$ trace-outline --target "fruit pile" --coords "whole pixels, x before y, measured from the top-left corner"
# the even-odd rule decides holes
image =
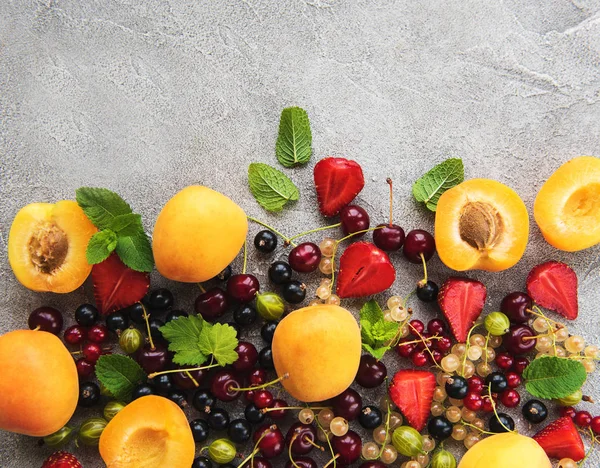
[[[435,235],[420,229],[406,231],[394,222],[393,183],[388,178],[389,218],[373,226],[367,210],[353,202],[366,183],[359,163],[342,158],[324,158],[315,165],[313,174],[320,213],[340,221],[291,236],[245,213],[232,200],[206,187],[188,186],[171,198],[158,215],[150,241],[139,216],[114,191],[85,187],[76,191],[76,201],[28,204],[16,216],[9,236],[9,261],[17,279],[31,290],[67,293],[79,288],[90,275],[95,299],[78,307],[72,319],[53,307],[40,307],[29,313],[28,330],[15,330],[0,337],[0,373],[12,377],[1,381],[0,417],[0,428],[41,439],[39,444],[57,451],[47,458],[42,468],[81,467],[75,455],[62,449],[82,445],[95,446],[107,467],[205,468],[209,467],[362,468],[497,468],[516,465],[543,468],[581,466],[600,436],[600,417],[574,406],[591,400],[580,389],[600,358],[599,347],[570,332],[566,321],[578,316],[577,275],[567,264],[551,260],[534,267],[526,279],[524,291],[509,292],[500,303],[489,308],[486,285],[475,279],[453,274],[438,284],[428,275],[428,262],[436,253],[451,270],[503,271],[516,264],[524,254],[529,234],[527,207],[511,188],[487,178],[464,181],[464,167],[458,158],[442,162],[414,183],[413,195],[435,214]],[[583,157],[564,164],[543,186],[534,205],[534,216],[548,243],[565,250],[585,249],[600,242],[600,158]],[[306,113],[297,107],[283,110],[276,150],[278,161],[287,168],[305,164],[310,159],[312,138]],[[249,189],[263,209],[277,212],[299,197],[299,190],[284,173],[266,164],[249,165]],[[405,261],[423,266],[423,278],[415,284],[401,284],[412,292],[402,296],[389,291],[397,278],[394,262],[401,251]],[[169,288],[150,288],[150,273],[155,267],[166,280],[188,284],[199,293],[188,312]],[[269,262],[266,285],[248,271],[248,222],[261,226],[252,241],[258,256]],[[531,427],[546,423],[532,438],[518,434],[513,416],[517,408]],[[439,308],[440,315],[424,323],[418,317],[421,304]],[[368,298],[354,315],[343,307],[348,298]],[[93,415],[76,426],[70,423],[78,405]],[[389,376],[386,362],[403,368]],[[44,390],[32,385],[32,378],[44,380]],[[242,268],[232,262],[242,251]],[[547,423],[556,407],[561,416]],[[382,309],[373,296],[386,301]]]

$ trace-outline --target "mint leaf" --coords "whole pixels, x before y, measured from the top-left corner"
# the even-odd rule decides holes
[[[76,190],[76,201],[93,224],[100,229],[110,229],[112,220],[117,216],[130,213],[132,212],[131,207],[116,193],[107,189],[90,187],[82,187]]]
[[[92,265],[100,263],[105,260],[116,247],[117,243],[117,236],[112,230],[106,229],[105,230],[98,232],[91,237],[86,248],[86,257],[88,264]]]
[[[397,336],[400,324],[396,322],[389,322],[385,321],[383,313],[378,303],[372,299],[364,304],[360,311],[361,337],[363,348],[371,354],[378,360],[382,358],[386,351],[390,349],[389,343]]]
[[[581,362],[566,358],[562,358],[551,356],[545,356],[533,360],[526,368],[523,374],[527,391],[538,398],[550,399],[563,398],[570,395],[581,388],[587,377],[585,369]]]
[[[291,167],[308,162],[311,156],[312,135],[309,120],[306,111],[298,107],[290,107],[283,110],[281,114],[278,138],[276,144],[276,154],[279,161],[284,167]]]
[[[131,235],[139,232],[143,232],[143,228],[141,219],[141,215],[132,213],[127,214],[119,215],[115,217],[111,220],[110,227],[111,230],[120,235]]]
[[[152,250],[150,242],[145,233],[139,231],[133,235],[119,236],[117,240],[116,251],[123,263],[130,268],[136,271],[145,272],[151,272],[154,266],[154,262]]]
[[[238,359],[238,355],[235,349],[238,343],[237,337],[237,333],[233,327],[225,324],[217,323],[213,325],[205,324],[201,332],[198,344],[201,351],[205,354],[212,355],[219,365],[223,366],[234,363]]]
[[[136,385],[146,378],[146,374],[136,361],[126,356],[118,354],[101,355],[96,364],[95,369],[96,376],[100,382],[110,393],[114,397],[119,400],[129,401],[131,398],[131,394]]]
[[[363,343],[363,349],[368,352],[374,357],[378,360],[381,360],[386,352],[391,349],[389,346],[385,346],[376,348],[374,348],[367,344]]]
[[[381,345],[386,344],[396,336],[398,331],[399,325],[397,322],[380,321],[373,324],[371,333],[376,344],[380,346]]]
[[[251,163],[248,169],[248,175],[250,188],[251,192],[260,205],[265,209],[269,211],[281,211],[284,205],[290,201],[295,201],[299,199],[299,191],[292,181],[284,174],[276,169],[266,164],[260,163]]]
[[[412,189],[415,199],[419,202],[423,202],[429,210],[435,212],[437,208],[437,204],[441,195],[447,190],[455,186],[464,181],[464,168],[462,160],[457,158],[451,158],[437,165],[425,174],[415,182]]]
[[[363,320],[372,323],[383,321],[384,317],[382,310],[378,304],[373,298],[364,304],[359,313],[361,323]]]
[[[176,320],[172,320],[159,329],[164,339],[168,341],[168,349],[175,353],[173,362],[180,365],[187,365],[198,366],[203,365],[207,358],[206,354],[202,352],[199,346],[199,341],[202,329],[209,325],[205,323],[201,317],[192,315],[187,317],[180,317]]]

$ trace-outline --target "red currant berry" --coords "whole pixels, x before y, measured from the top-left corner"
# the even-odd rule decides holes
[[[571,418],[573,420],[576,414],[576,410],[572,407],[566,406],[568,407],[560,407],[559,412],[561,417],[565,417],[566,416]]]
[[[256,392],[255,390],[248,390],[243,393],[245,400],[250,403],[253,403]]]
[[[283,419],[286,415],[286,410],[280,410],[274,411],[270,411],[266,414],[270,417],[275,420]],[[283,408],[288,407],[288,405],[286,401],[281,399],[275,399],[268,408]]]
[[[520,375],[515,372],[506,372],[506,377],[508,385],[509,388],[513,389],[517,388],[521,385],[522,381],[522,379]]]
[[[415,366],[419,367],[423,367],[427,365],[429,361],[428,355],[423,351],[416,351],[411,355],[412,362]]]
[[[425,327],[423,323],[419,320],[414,319],[416,320],[411,320],[409,323],[409,330],[412,336],[418,337],[418,334],[423,334]]]
[[[581,428],[585,429],[589,427],[592,421],[592,417],[590,413],[586,411],[578,411],[575,415],[573,421],[574,419],[575,424]]]
[[[231,365],[234,369],[240,372],[246,372],[251,370],[254,366],[258,360],[258,352],[253,344],[249,342],[243,341],[239,341],[237,346],[235,350],[238,355],[238,359]]]
[[[524,372],[525,368],[529,365],[529,360],[525,357],[520,356],[515,358],[513,365],[511,369],[513,371],[520,375]],[[531,340],[532,342],[536,340]]]
[[[272,404],[274,400],[273,396],[271,392],[267,390],[256,390],[254,396],[253,401],[256,407],[260,409],[267,408]]]
[[[476,412],[481,410],[483,405],[483,399],[480,394],[474,393],[468,393],[463,400],[463,406],[472,411]]]
[[[85,335],[85,329],[78,325],[74,325],[67,328],[64,333],[64,339],[66,343],[73,345],[77,345],[82,343],[84,339]]]
[[[91,363],[84,358],[80,358],[76,361],[76,365],[78,376],[83,379],[88,378],[94,373],[95,364]]]
[[[431,354],[427,353],[428,360],[432,365],[437,364],[439,364],[444,356],[439,350],[435,349],[431,351]]]
[[[487,396],[483,397],[482,411],[489,413],[493,412],[493,408],[492,399],[493,399],[494,404],[497,404],[497,398],[493,396],[491,398],[489,395],[485,395]]]
[[[469,392],[481,395],[483,391],[485,386],[485,382],[483,378],[477,375],[474,375],[468,379],[468,388]]]
[[[102,348],[96,343],[86,343],[82,348],[82,353],[85,359],[94,365],[102,354]]]
[[[506,352],[501,352],[496,355],[495,362],[498,367],[503,370],[507,370],[511,368],[514,364],[514,360],[513,356]]]
[[[513,389],[509,389],[502,393],[500,397],[500,400],[503,405],[508,408],[514,408],[518,406],[520,402],[520,396],[517,391]]]
[[[267,372],[263,369],[256,369],[251,372],[249,376],[249,380],[250,386],[258,386],[263,384],[267,382]]]
[[[291,250],[288,257],[288,262],[294,271],[303,273],[307,273],[317,270],[321,257],[321,252],[319,248],[316,244],[310,242],[306,242],[300,244]]]
[[[108,331],[107,327],[101,324],[97,324],[89,328],[87,332],[87,339],[95,343],[102,343],[107,340],[108,335]]]
[[[444,322],[440,319],[433,319],[428,322],[427,327],[427,331],[433,335],[437,335],[436,334],[440,336],[445,334],[447,330],[446,331],[446,326]]]
[[[399,355],[405,358],[407,358],[411,357],[411,356],[415,350],[415,345],[414,343],[410,343],[408,344],[400,342],[397,346],[396,349]]]
[[[442,336],[440,339],[434,342],[434,348],[442,352],[445,352],[450,350],[452,346],[452,342],[450,338],[446,336]]]
[[[595,432],[593,433],[599,434],[600,432],[600,416],[595,416],[597,417],[592,418],[590,425],[591,429]]]

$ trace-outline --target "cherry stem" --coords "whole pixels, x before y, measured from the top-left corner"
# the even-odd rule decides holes
[[[151,349],[152,350],[156,350],[152,337],[149,323],[149,319],[150,315],[148,314],[146,309],[142,302],[139,302],[142,308],[143,312],[143,317],[145,321],[146,324],[148,337]]]
[[[256,444],[255,447],[249,456],[244,459],[238,466],[241,468],[249,461],[253,462],[255,454],[258,453],[259,449],[257,447],[260,442],[264,438],[265,434],[263,434],[259,439]],[[251,467],[255,464],[251,463]]]
[[[193,371],[197,371],[204,370],[216,367],[220,366],[219,365],[218,363],[216,363],[209,365],[195,368],[179,369],[174,369],[157,372],[152,373],[148,375],[148,379],[152,379],[158,376],[166,374],[182,372],[187,372],[188,373]]]
[[[328,462],[326,466],[330,464],[332,460],[333,462],[333,468],[336,468],[337,464],[336,459],[337,457],[332,446],[329,435],[325,429],[323,427],[319,421],[317,416],[317,418],[314,419],[318,427],[323,433],[324,434],[330,451],[333,458]]]
[[[325,451],[324,447],[315,443],[314,441],[307,436],[306,435],[303,439],[305,442],[322,451]]]
[[[543,313],[535,311],[531,309],[525,309],[526,312],[536,316],[544,319],[548,322],[552,323],[558,326],[557,329],[559,329],[564,328],[564,324],[546,317]],[[540,309],[534,306],[534,308],[539,310]]]
[[[309,230],[293,236],[288,239],[288,242],[290,242],[294,239],[316,232],[327,230],[335,228],[340,227],[342,223],[340,223],[342,222],[331,225],[317,228]]]
[[[36,326],[33,330],[34,331],[39,331],[41,328],[41,326],[40,325]]]
[[[292,242],[289,238],[269,225],[253,217],[249,216],[246,218],[270,230],[284,239],[286,245],[288,244],[293,246],[291,247],[296,247],[296,244]]]
[[[293,458],[292,447],[297,437],[297,435],[294,435],[291,439],[288,449],[288,457],[292,464],[295,468],[300,468],[300,466],[296,464],[296,463]]]
[[[193,383],[195,387],[199,387],[199,383],[197,381],[191,374],[188,369],[187,371],[186,369],[185,373],[190,379]]]
[[[258,386],[248,387],[244,388],[238,387],[233,387],[231,386],[227,388],[232,391],[250,391],[259,390],[268,387],[288,378],[289,378],[289,373],[285,373],[280,377],[272,381],[263,384]],[[280,409],[282,408],[278,408],[276,409]]]
[[[420,256],[420,257],[422,261],[424,273],[424,277],[422,281],[418,284],[422,284],[423,286],[427,283],[428,279],[427,267],[425,257],[424,259],[424,255],[421,251]]]
[[[242,274],[244,274],[246,273],[247,263],[247,240],[244,241],[243,254],[243,261]]]
[[[506,431],[510,433],[516,433],[516,431],[514,430],[510,430],[503,422],[500,418],[497,411],[496,404],[493,397],[491,396],[492,394],[492,384],[490,383],[488,387],[489,395],[487,396],[490,400],[494,414],[497,420]]]
[[[331,407],[324,407],[326,406],[318,407],[311,407],[293,406],[290,406],[286,407],[271,407],[263,408],[261,411],[262,413],[266,413],[274,411],[285,410],[298,410],[309,409],[314,410],[331,409]],[[259,387],[251,387],[252,391],[253,390]]]
[[[390,210],[389,215],[389,227],[392,227],[393,213],[393,188],[392,179],[388,177],[385,182],[389,185],[389,197],[390,195],[389,206]]]
[[[206,290],[201,283],[198,282],[197,285],[202,293],[206,293]]]
[[[599,441],[598,440],[595,435],[592,429],[588,427],[589,434],[591,438],[591,440],[590,447],[585,455],[585,456],[579,463],[577,468],[581,468],[591,454],[594,448],[595,443]]]
[[[333,466],[336,467],[336,462],[337,458],[341,455],[337,454],[327,463],[326,464],[323,468],[327,468],[328,467],[333,463]]]

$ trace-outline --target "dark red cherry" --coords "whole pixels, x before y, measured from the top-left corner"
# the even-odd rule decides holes
[[[240,378],[233,372],[226,370],[222,370],[213,375],[210,386],[211,393],[218,399],[225,402],[234,400],[239,397],[240,393],[236,388],[243,387]]]
[[[433,236],[426,231],[417,229],[411,231],[406,235],[403,252],[408,261],[412,263],[418,264],[422,263],[421,254],[422,254],[426,262],[435,254],[435,241]]]
[[[229,301],[225,291],[218,287],[214,287],[199,295],[196,299],[194,306],[196,313],[200,315],[206,320],[210,322],[214,321],[225,313],[229,306]]]
[[[137,355],[137,361],[147,374],[163,371],[168,363],[168,354],[166,349],[160,346],[153,348],[148,344],[141,348]]]
[[[318,468],[317,464],[312,458],[306,457],[294,457],[293,462],[290,460],[288,460],[285,465],[285,468]]]
[[[379,361],[371,355],[365,354],[361,356],[358,372],[354,380],[361,386],[365,388],[374,388],[382,384],[387,376],[387,369],[383,362]]]
[[[258,386],[263,384],[267,382],[267,372],[263,369],[258,368],[260,369],[255,369],[251,372],[249,376],[249,380],[250,386]]]
[[[253,465],[245,465],[251,468],[273,468],[271,463],[265,458],[261,457],[254,457],[252,464]]]
[[[368,213],[362,207],[355,205],[348,205],[342,209],[340,213],[340,219],[342,226],[342,230],[345,236],[361,231],[367,230],[370,225],[370,219]],[[356,238],[364,236],[365,233],[355,235]]]
[[[206,378],[208,374],[208,370],[192,370],[188,371],[182,370],[182,372],[175,373],[171,374],[173,384],[182,390],[189,390],[198,388]]]
[[[316,442],[317,444],[316,437],[317,433],[315,427],[309,424],[304,424],[297,422],[290,427],[286,435],[286,443],[289,448],[291,444],[291,452],[296,455],[305,455],[312,451]]]
[[[334,436],[332,439],[332,445],[336,454],[340,454],[338,460],[345,464],[352,464],[361,457],[362,443],[360,436],[356,432],[349,430],[345,435],[340,437]]]
[[[534,350],[536,339],[530,339],[524,340],[525,337],[535,337],[535,332],[529,327],[525,325],[512,325],[509,330],[509,331],[503,338],[503,344],[507,351],[514,355],[522,355]]]
[[[379,224],[380,228],[373,231],[373,241],[376,246],[385,251],[396,251],[401,248],[405,240],[405,235],[404,231],[400,226],[393,224]]]
[[[239,372],[246,372],[252,370],[258,360],[258,352],[253,344],[249,342],[243,341],[239,341],[237,346],[236,346],[235,350],[238,355],[238,359],[232,365],[235,370]]]
[[[526,311],[533,306],[533,302],[530,296],[526,293],[517,291],[509,294],[504,297],[501,303],[500,309],[509,319],[512,323],[524,323],[528,321],[531,315]]]
[[[76,361],[76,365],[78,376],[83,379],[91,377],[93,375],[95,368],[95,364],[88,361],[84,358],[80,358]]]
[[[85,359],[90,363],[95,364],[99,358],[103,353],[102,347],[96,343],[85,343],[82,348],[82,354]]]
[[[254,275],[248,274],[238,274],[231,276],[227,284],[227,292],[229,296],[238,301],[244,303],[252,301],[255,297],[259,290],[260,286],[258,279]]]
[[[272,393],[270,391],[263,389],[254,391],[253,402],[257,408],[262,409],[270,407],[274,400]]]
[[[283,453],[285,446],[285,442],[284,437],[279,428],[275,425],[263,425],[254,432],[253,439],[255,444],[258,444],[258,448],[263,456],[266,458],[273,458]]]
[[[40,307],[31,312],[28,319],[28,325],[31,330],[37,329],[57,335],[62,330],[63,324],[63,318],[61,312],[54,308],[50,307]],[[78,343],[70,343],[74,345]]]
[[[300,244],[292,249],[289,254],[288,261],[293,270],[303,273],[307,273],[317,270],[321,257],[321,252],[318,246],[311,242],[306,242]]]
[[[332,404],[333,410],[336,416],[340,416],[350,421],[354,420],[359,416],[362,406],[362,398],[355,390],[348,388],[340,394],[332,399]]]
[[[64,333],[63,337],[65,342],[72,345],[77,345],[82,343],[85,337],[86,333],[84,328],[79,325],[74,325],[67,328]]]

